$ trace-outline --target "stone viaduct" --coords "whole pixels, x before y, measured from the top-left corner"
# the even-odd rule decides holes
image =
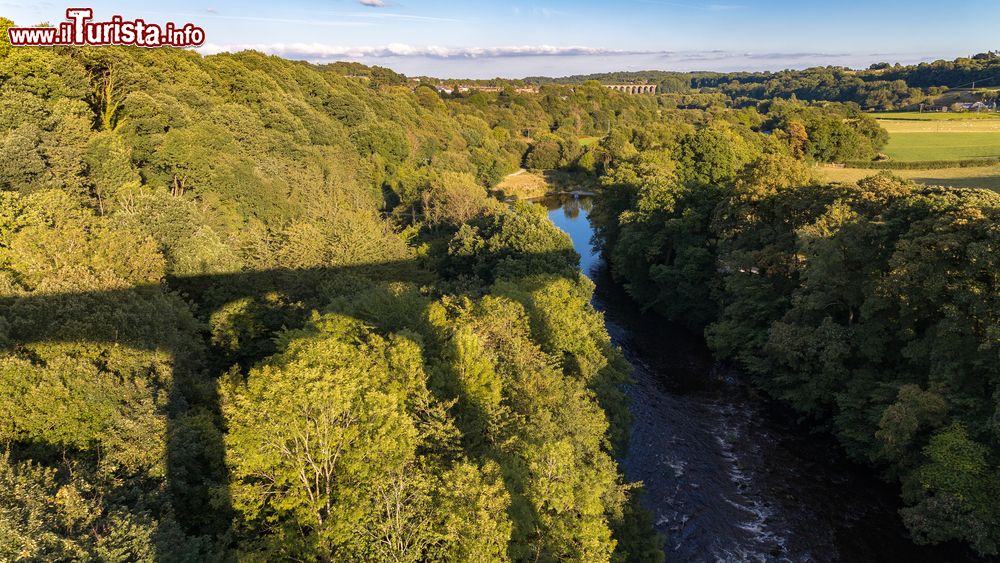
[[[640,84],[606,84],[604,87],[629,94],[655,94],[656,90],[656,85]]]

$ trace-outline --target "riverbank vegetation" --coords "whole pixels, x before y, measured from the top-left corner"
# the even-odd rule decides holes
[[[1000,437],[996,399],[1000,394],[1000,302],[998,298],[1000,196],[989,190],[928,187],[882,173],[851,184],[825,185],[810,177],[811,169],[797,155],[818,154],[796,143],[795,135],[731,139],[728,147],[710,125],[695,135],[711,135],[725,157],[707,151],[688,158],[689,147],[664,145],[612,155],[602,175],[604,187],[591,214],[598,228],[597,238],[617,277],[640,304],[704,333],[719,359],[731,362],[750,373],[758,387],[795,408],[807,420],[834,433],[850,456],[881,468],[887,478],[900,481],[906,506],[900,513],[917,541],[965,540],[983,554],[996,554],[1000,545],[1000,515],[994,500],[1000,492]]]

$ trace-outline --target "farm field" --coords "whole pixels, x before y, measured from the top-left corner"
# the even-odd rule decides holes
[[[995,157],[1000,156],[1000,132],[990,133],[922,132],[898,133],[891,133],[890,141],[883,151],[894,161],[903,161],[961,160],[965,159]]]
[[[895,175],[929,185],[934,185],[958,187],[973,187],[991,189],[1000,193],[1000,165],[974,168],[947,168],[923,170],[891,170]],[[863,178],[877,174],[879,170],[839,167],[831,166],[821,166],[817,168],[820,179],[830,182],[852,183]]]
[[[876,112],[869,115],[874,118],[880,120],[923,121],[965,121],[1000,120],[1000,112],[959,113],[954,112]]]
[[[878,119],[879,124],[888,131],[890,135],[897,134],[928,133],[1000,133],[1000,119],[975,119],[953,120],[888,120]]]
[[[889,114],[874,114],[880,125],[890,133],[890,139],[884,151],[893,161],[924,161],[957,160],[1000,156],[1000,114],[990,113],[893,113]]]

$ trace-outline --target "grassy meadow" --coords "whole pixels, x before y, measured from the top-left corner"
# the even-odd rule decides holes
[[[994,157],[1000,156],[1000,132],[911,132],[905,133],[891,132],[890,141],[883,151],[894,161],[906,161],[957,160]]]
[[[891,159],[899,161],[952,160],[1000,156],[1000,113],[914,113],[910,114],[881,114],[894,116],[887,119],[879,117],[879,124],[889,132],[890,140],[884,151]],[[913,116],[934,116],[929,119],[913,119]]]
[[[961,187],[974,187],[990,189],[1000,192],[1000,166],[989,166],[985,167],[961,168],[945,168],[921,170],[890,170],[895,175],[930,185]],[[834,166],[820,166],[816,169],[821,179],[831,182],[852,183],[866,177],[878,174],[880,170],[838,167]]]
[[[870,115],[877,120],[896,121],[970,121],[995,120],[1000,121],[1000,113],[994,112],[981,112],[973,113],[951,112],[877,112]]]
[[[503,198],[530,199],[544,196],[551,188],[546,178],[540,173],[521,169],[515,173],[511,174],[506,177],[496,186],[495,191],[499,193]]]
[[[947,112],[943,113],[889,112],[872,114],[891,136],[883,152],[896,162],[951,161],[981,158],[1000,157],[1000,113],[989,112],[977,113]],[[918,170],[891,170],[896,175],[928,184],[961,187],[982,187],[1000,191],[1000,165],[976,167],[948,167]],[[822,166],[817,169],[823,179],[836,182],[851,182],[878,173],[878,170],[830,166]]]

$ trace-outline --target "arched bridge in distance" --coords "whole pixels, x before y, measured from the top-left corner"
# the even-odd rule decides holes
[[[627,94],[655,94],[658,86],[650,84],[605,84],[604,87],[617,91],[626,93]]]

